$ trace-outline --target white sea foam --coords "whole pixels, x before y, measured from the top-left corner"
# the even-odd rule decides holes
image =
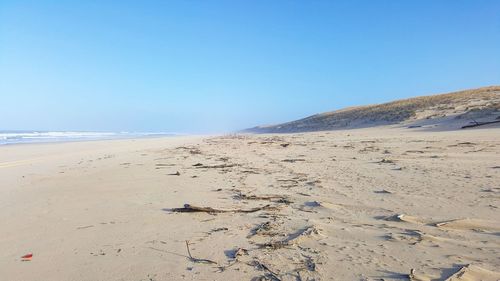
[[[0,145],[7,144],[25,143],[48,142],[80,141],[85,140],[101,140],[108,139],[131,138],[162,136],[170,136],[175,135],[170,133],[142,132],[90,132],[68,131],[0,131]]]

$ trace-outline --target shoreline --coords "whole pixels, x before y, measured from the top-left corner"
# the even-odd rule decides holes
[[[187,134],[156,134],[150,133],[152,134],[136,135],[128,135],[104,137],[73,137],[75,138],[67,137],[68,138],[62,137],[58,138],[54,136],[52,139],[48,138],[31,138],[27,140],[22,141],[22,139],[17,142],[10,142],[0,143],[0,147],[9,145],[30,144],[40,144],[55,143],[78,142],[95,141],[118,140],[134,139],[157,138],[169,137],[186,136],[191,136]]]

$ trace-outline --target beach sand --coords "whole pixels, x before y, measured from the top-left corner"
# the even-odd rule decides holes
[[[179,137],[26,145],[0,146],[0,280],[341,280],[499,280],[500,273],[500,129],[485,129],[433,132],[386,127],[368,129],[280,135],[236,135],[208,137]],[[23,261],[22,256],[32,252],[33,257]]]

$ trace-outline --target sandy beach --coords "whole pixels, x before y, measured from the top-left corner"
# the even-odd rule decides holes
[[[8,145],[0,147],[0,250],[0,277],[4,280],[342,280],[500,280],[500,128],[431,132],[389,127],[368,129],[279,135],[240,135],[99,141],[50,144]],[[20,257],[31,252],[34,256],[24,262]]]

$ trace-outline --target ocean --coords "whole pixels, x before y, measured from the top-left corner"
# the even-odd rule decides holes
[[[100,132],[78,131],[0,131],[0,145],[30,143],[41,143],[62,142],[75,141],[98,140],[123,139],[152,137],[173,136],[177,135],[173,133],[155,132]]]

